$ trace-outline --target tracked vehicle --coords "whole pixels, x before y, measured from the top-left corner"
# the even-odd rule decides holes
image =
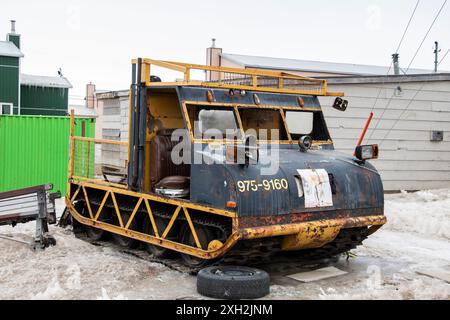
[[[331,257],[353,249],[385,223],[383,186],[378,171],[366,160],[378,157],[378,146],[358,146],[353,157],[335,151],[318,98],[323,95],[336,97],[334,107],[343,111],[348,106],[341,93],[328,92],[326,81],[272,71],[215,67],[145,59],[132,60],[132,84],[130,89],[129,142],[93,139],[74,136],[72,122],[68,188],[66,204],[76,231],[85,233],[94,241],[110,235],[120,246],[131,247],[143,244],[155,257],[164,258],[178,252],[189,267],[200,267],[218,261],[241,263],[274,258],[281,255],[310,259]],[[95,147],[102,143],[102,156],[128,155],[126,183],[99,173]],[[154,66],[182,73],[182,79],[174,82],[161,82],[159,78],[151,75]],[[209,81],[192,80],[193,71],[207,72]]]

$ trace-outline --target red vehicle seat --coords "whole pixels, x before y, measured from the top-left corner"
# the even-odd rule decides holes
[[[152,190],[155,191],[155,187],[170,189],[182,189],[189,188],[190,166],[189,164],[185,164],[175,165],[171,158],[171,154],[174,147],[180,143],[177,141],[172,141],[171,136],[174,130],[161,130],[158,134],[152,141],[150,147],[151,165],[150,170],[150,174]]]

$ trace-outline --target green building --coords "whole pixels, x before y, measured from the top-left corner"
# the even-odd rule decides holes
[[[20,35],[15,32],[15,21],[11,21],[11,32],[7,34],[6,41],[0,41],[0,115],[38,115],[61,116],[66,115],[68,111],[69,91],[72,87],[69,81],[63,77],[52,77],[21,74],[21,60],[24,56],[20,49],[21,45]]]

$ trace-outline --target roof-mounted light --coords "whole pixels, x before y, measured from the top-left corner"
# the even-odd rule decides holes
[[[299,106],[299,107],[303,109],[305,107],[305,103],[303,98],[301,97],[297,97],[297,102]]]
[[[255,93],[253,96],[254,102],[256,105],[260,105],[261,103],[261,101],[258,95]]]
[[[214,98],[213,92],[210,90],[208,90],[207,95],[207,101],[210,103],[214,102],[215,99]]]

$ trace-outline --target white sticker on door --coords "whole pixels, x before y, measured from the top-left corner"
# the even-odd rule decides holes
[[[328,207],[333,206],[332,194],[331,187],[328,174],[325,169],[304,169],[302,170],[297,170],[297,171],[301,178],[303,186],[303,190],[305,201],[305,207],[309,208]]]

